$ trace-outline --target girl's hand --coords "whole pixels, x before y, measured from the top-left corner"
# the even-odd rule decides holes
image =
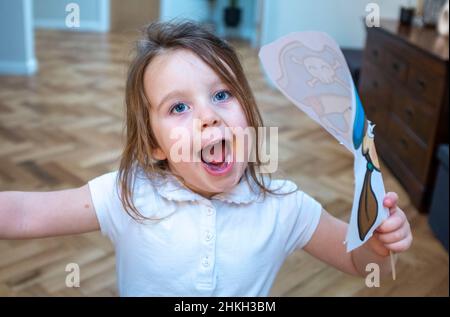
[[[389,251],[398,252],[402,252],[408,250],[412,243],[413,239],[410,225],[405,214],[397,205],[398,199],[398,194],[391,192],[386,194],[383,203],[386,208],[389,208],[390,216],[376,229],[372,238],[370,239],[368,244],[374,252],[381,256],[389,256]]]

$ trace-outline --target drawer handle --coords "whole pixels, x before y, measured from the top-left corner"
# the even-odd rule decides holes
[[[400,65],[398,63],[394,63],[393,62],[392,67],[394,70],[394,71],[398,72],[400,69]]]
[[[373,81],[372,84],[373,87],[375,88],[379,88],[379,85],[377,81]]]
[[[408,145],[407,141],[403,138],[400,139],[400,144],[406,149],[408,149]]]
[[[423,80],[419,79],[417,81],[418,86],[423,90],[425,90],[426,86],[425,82]]]
[[[408,109],[405,109],[405,112],[407,116],[411,119],[412,119],[414,114],[412,110],[410,108],[406,108]]]

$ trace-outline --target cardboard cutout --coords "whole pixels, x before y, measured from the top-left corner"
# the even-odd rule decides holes
[[[300,109],[323,127],[353,154],[354,160],[355,191],[348,233],[346,239],[347,251],[351,251],[366,242],[372,235],[374,230],[386,219],[389,214],[388,210],[382,205],[385,194],[384,186],[374,142],[375,134],[375,125],[367,119],[344,57],[336,42],[323,32],[301,32],[291,34],[263,47],[260,52],[260,59],[269,77],[282,93]]]

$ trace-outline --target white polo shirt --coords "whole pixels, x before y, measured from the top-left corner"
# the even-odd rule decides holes
[[[230,192],[217,195],[209,200],[189,190],[172,175],[165,180],[155,177],[157,183],[150,181],[140,174],[136,179],[133,199],[136,207],[146,217],[165,217],[165,220],[137,222],[126,213],[119,199],[115,171],[98,177],[88,182],[102,233],[110,238],[115,247],[118,288],[120,296],[267,296],[279,270],[287,256],[297,249],[303,248],[309,241],[319,222],[322,208],[320,204],[289,181],[273,180],[270,187],[274,189],[282,187],[278,192],[296,192],[286,195],[268,195],[265,199],[253,192],[245,178]]]

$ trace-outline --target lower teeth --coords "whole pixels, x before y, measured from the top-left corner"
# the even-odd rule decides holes
[[[222,162],[224,163],[214,164],[207,164],[208,167],[214,170],[219,170],[224,168],[227,164],[226,162]]]

